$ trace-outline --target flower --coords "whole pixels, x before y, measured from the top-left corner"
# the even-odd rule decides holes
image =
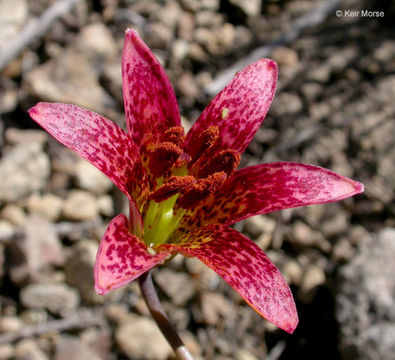
[[[39,103],[29,111],[30,116],[59,141],[89,161],[110,178],[129,199],[130,209],[129,219],[123,214],[116,216],[110,223],[100,244],[95,265],[95,288],[100,295],[121,287],[155,266],[164,262],[177,253],[197,258],[220,275],[262,316],[287,332],[293,332],[298,322],[296,308],[290,289],[278,269],[256,244],[229,226],[251,216],[293,207],[337,201],[364,191],[362,184],[320,167],[291,162],[280,162],[256,165],[237,170],[241,154],[246,148],[265,117],[274,95],[277,76],[277,65],[269,59],[261,59],[238,72],[234,78],[211,102],[185,136],[182,126],[175,95],[163,68],[150,50],[134,30],[127,30],[122,57],[122,71],[124,104],[127,123],[127,133],[109,120],[93,112],[73,105],[57,103]]]

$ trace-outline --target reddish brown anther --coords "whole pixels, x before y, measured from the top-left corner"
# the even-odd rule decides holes
[[[219,130],[218,126],[210,126],[201,133],[197,138],[193,144],[193,147],[187,150],[193,161],[195,161],[207,150],[212,147],[212,146],[217,140],[219,136]]]
[[[240,160],[240,153],[234,150],[228,149],[227,150],[223,150],[213,156],[209,158],[208,162],[199,170],[198,175],[199,178],[205,178],[210,175],[222,171],[226,173],[228,177],[232,175],[237,168],[239,164]]]
[[[163,201],[176,194],[184,191],[192,186],[197,180],[192,176],[172,176],[167,182],[152,192],[149,197],[152,200],[159,202]]]
[[[219,188],[226,180],[227,176],[225,172],[217,172],[203,179],[199,179],[198,182],[189,187],[178,199],[178,203],[181,207],[185,209],[189,209],[195,206],[204,199]]]
[[[162,137],[162,141],[165,142],[170,142],[181,148],[183,144],[185,139],[185,135],[183,127],[179,126],[174,126],[176,127],[172,127],[165,131],[165,132]]]
[[[176,162],[179,157],[183,152],[178,146],[170,142],[162,142],[154,147],[149,154],[149,170],[156,178],[161,176]]]

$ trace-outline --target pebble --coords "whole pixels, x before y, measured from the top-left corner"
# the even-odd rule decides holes
[[[68,310],[76,309],[79,304],[79,296],[77,290],[64,284],[39,283],[37,284],[32,284],[28,285],[22,289],[20,295],[21,302],[26,308],[41,309],[46,309],[55,314],[60,314]]]
[[[75,170],[75,174],[78,186],[82,189],[87,190],[97,195],[101,195],[107,193],[111,188],[113,184],[105,175],[94,166],[88,162],[84,160],[79,160],[76,165]]]
[[[3,156],[0,162],[0,177],[2,180],[0,183],[0,201],[9,202],[14,202],[35,191],[39,191],[43,189],[48,179],[50,171],[50,162],[48,156],[41,149],[40,143],[28,143],[26,144],[20,144],[16,146]]]
[[[0,333],[9,333],[16,332],[22,328],[23,324],[20,318],[19,318],[15,316],[4,316],[0,317]]]
[[[299,289],[298,298],[302,300],[302,301],[306,303],[310,303],[314,297],[318,287],[325,284],[326,278],[324,270],[319,266],[314,264],[310,264],[307,268],[303,275],[301,285]]]
[[[53,194],[48,193],[41,195],[34,193],[27,200],[27,209],[30,214],[35,214],[41,216],[46,219],[50,221],[56,221],[60,216],[63,204],[63,200],[59,197]]]
[[[244,14],[250,17],[253,16],[257,16],[260,14],[261,8],[261,0],[229,0],[230,3],[244,12]]]
[[[183,272],[179,273],[166,268],[164,268],[157,272],[155,277],[155,281],[159,286],[171,299],[173,304],[181,306],[185,305],[191,299],[195,293],[195,287],[189,275]]]
[[[97,201],[99,212],[105,216],[110,217],[114,216],[114,204],[113,199],[111,196],[107,195],[101,195],[97,200]]]
[[[323,251],[323,252],[328,253],[331,249],[331,245],[322,234],[318,231],[312,229],[308,225],[301,221],[296,221],[293,225],[291,229],[291,233],[290,240],[291,243],[297,246],[306,247],[316,247]]]
[[[201,296],[201,317],[200,321],[208,325],[217,325],[221,317],[226,319],[232,310],[229,302],[225,298],[222,294],[211,292],[204,291]]]
[[[0,239],[4,240],[8,240],[12,238],[15,234],[15,230],[12,224],[5,220],[0,220]]]
[[[12,204],[8,204],[1,210],[0,215],[0,217],[5,220],[16,226],[21,226],[25,223],[26,219],[26,215],[23,209],[20,207],[16,205]]]
[[[28,16],[28,2],[24,0],[2,0],[0,3],[0,48],[8,43],[12,39],[16,36],[21,26],[25,23]],[[9,15],[12,14],[12,16]]]
[[[172,351],[169,345],[161,333],[156,324],[152,319],[130,314],[126,320],[120,324],[115,333],[115,340],[121,351],[130,358],[137,358],[143,360],[166,360]]]
[[[77,337],[71,336],[61,335],[56,345],[55,349],[55,353],[54,360],[68,360],[72,359],[81,360],[101,360],[100,356],[90,347],[84,343]]]
[[[67,220],[76,221],[82,221],[91,220],[95,219],[98,215],[99,210],[97,202],[95,197],[90,193],[86,191],[80,190],[72,190],[69,194],[64,203],[62,211],[63,215]]]
[[[16,238],[8,247],[8,254],[10,261],[10,273],[12,281],[16,283],[21,283],[27,281],[37,280],[40,276],[41,272],[48,269],[52,266],[60,266],[64,264],[65,258],[61,242],[51,223],[40,217],[34,215],[27,218],[24,228],[25,236]]]
[[[303,104],[300,98],[297,94],[293,93],[285,92],[281,92],[274,100],[271,108],[271,112],[276,116],[280,118],[284,116],[290,115],[294,115],[302,110]]]
[[[46,143],[48,139],[48,135],[45,131],[39,130],[27,129],[29,130],[22,130],[15,128],[8,128],[5,132],[5,138],[7,143],[15,145],[20,144],[25,144],[33,142],[42,145]]]
[[[188,72],[184,72],[179,78],[177,81],[177,89],[181,95],[190,98],[194,99],[197,98],[200,92],[198,86],[197,88],[196,82],[192,74]]]
[[[98,245],[96,241],[88,239],[84,239],[74,244],[69,255],[64,268],[67,284],[77,288],[83,301],[89,304],[101,304],[107,301],[108,299],[117,300],[124,292],[123,288],[115,290],[104,296],[97,295],[94,289],[94,281],[93,277],[94,267]]]
[[[47,355],[40,349],[36,342],[30,339],[24,339],[17,343],[15,349],[15,359],[18,360],[47,360],[49,359]]]
[[[80,50],[84,55],[88,56],[88,58],[97,60],[114,58],[117,54],[117,46],[115,40],[112,35],[111,30],[102,23],[98,22],[84,26],[80,32],[75,40],[75,45],[76,49]]]
[[[0,344],[0,360],[10,360],[14,358],[14,348],[11,344],[7,343],[3,344]]]
[[[31,71],[26,78],[26,84],[30,91],[30,94],[44,101],[70,103],[78,105],[92,110],[104,115],[111,109],[116,108],[115,100],[103,89],[99,81],[99,69],[82,51],[67,49],[62,51],[59,55]]]
[[[295,50],[292,49],[287,47],[286,47],[281,46],[274,49],[271,57],[277,62],[279,66],[290,66],[294,65],[298,63],[298,55]]]

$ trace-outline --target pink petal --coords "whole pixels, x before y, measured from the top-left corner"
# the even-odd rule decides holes
[[[100,170],[107,176],[128,196],[132,195],[137,201],[145,187],[147,180],[146,174],[142,167],[139,153],[137,148],[126,133],[113,122],[96,113],[74,105],[55,103],[39,103],[28,111],[30,116],[60,142],[73,150]]]
[[[297,326],[298,320],[296,308],[292,294],[286,282],[277,268],[256,244],[235,230],[222,225],[209,225],[189,234],[178,244],[163,245],[164,248],[172,249],[188,255],[196,257],[216,272],[238,292],[247,302],[253,308],[266,319],[287,332],[292,333]]]
[[[124,103],[128,130],[131,134],[134,142],[140,147],[152,136],[151,141],[157,142],[161,134],[170,127],[176,126],[180,126],[180,118],[179,111],[174,91],[164,70],[152,52],[142,40],[134,29],[126,30],[122,59],[122,75]]]
[[[344,199],[363,192],[364,188],[362,184],[346,177],[337,174],[329,170],[316,166],[290,162],[277,162],[248,167],[238,170],[221,188],[218,192],[210,196],[204,204],[198,207],[184,217],[181,227],[182,231],[187,231],[194,223],[205,224],[218,222],[228,225],[252,216],[295,207],[332,202]]]
[[[170,254],[166,251],[153,255],[147,252],[147,247],[144,242],[129,232],[127,216],[120,214],[112,220],[107,228],[100,245],[96,258],[94,274],[96,291],[99,295],[103,295],[110,291],[118,288],[137,278],[139,276],[164,260]]]
[[[220,149],[229,148],[242,153],[250,142],[264,119],[274,96],[277,78],[277,67],[276,63],[268,59],[261,59],[238,72],[234,78],[211,102],[203,112],[187,134],[186,145],[187,143],[186,152],[194,146],[195,139],[207,128],[215,125],[219,127],[220,133]]]

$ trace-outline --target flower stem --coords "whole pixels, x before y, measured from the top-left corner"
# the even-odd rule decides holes
[[[165,338],[173,349],[179,360],[193,360],[193,356],[185,346],[178,334],[170,322],[160,302],[153,284],[151,275],[149,271],[148,271],[139,277],[139,284],[141,292],[151,314]]]

